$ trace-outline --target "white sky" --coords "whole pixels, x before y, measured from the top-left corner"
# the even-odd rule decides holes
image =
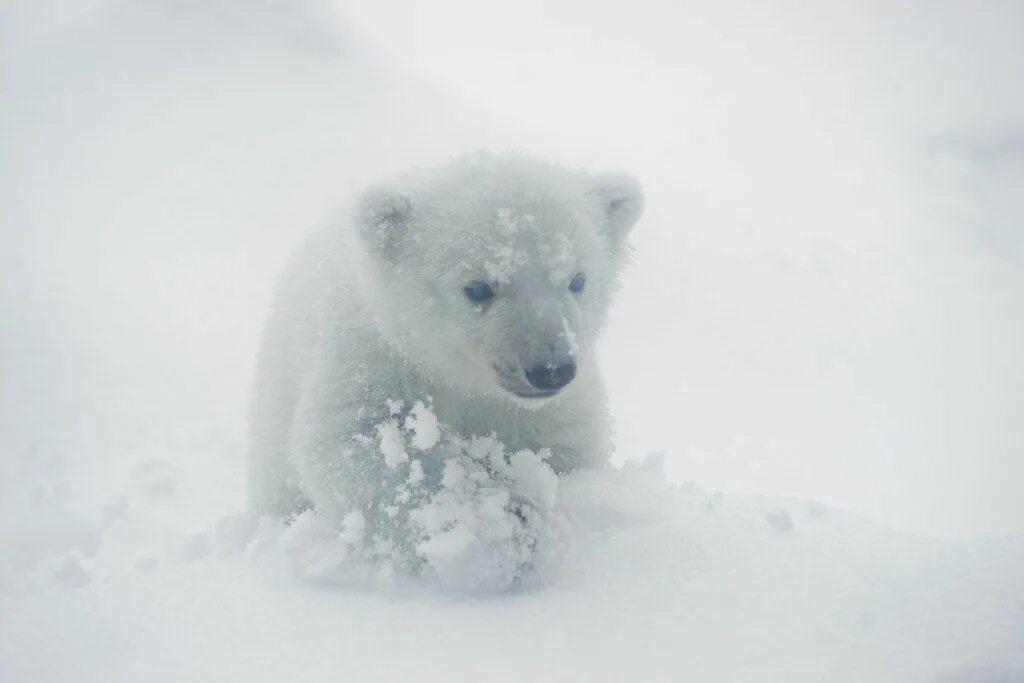
[[[938,536],[1024,533],[1024,435],[1019,406],[1024,398],[1024,237],[1024,91],[1017,82],[1024,71],[1024,6],[1016,2],[653,2],[342,2],[349,25],[337,28],[324,2],[113,3],[54,0],[11,4],[0,28],[0,120],[6,139],[0,165],[1,344],[0,443],[16,443],[4,455],[59,446],[78,459],[77,481],[103,488],[102,456],[131,454],[149,432],[170,431],[173,444],[220,440],[237,447],[254,347],[274,276],[289,246],[340,199],[381,174],[478,147],[517,148],[571,165],[632,171],[646,183],[650,211],[635,232],[636,253],[602,347],[622,458],[664,449],[670,475],[724,490],[821,499],[906,530]]]

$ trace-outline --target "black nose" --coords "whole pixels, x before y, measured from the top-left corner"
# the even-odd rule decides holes
[[[570,362],[558,365],[550,364],[539,365],[525,371],[527,380],[533,387],[543,390],[558,390],[572,381],[576,373],[576,363]]]

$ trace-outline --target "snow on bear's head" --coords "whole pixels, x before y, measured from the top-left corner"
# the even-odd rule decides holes
[[[643,210],[643,194],[638,182],[625,175],[593,175],[511,155],[477,154],[459,158],[441,167],[417,171],[368,191],[360,200],[356,218],[363,253],[361,277],[380,330],[408,361],[418,365],[433,381],[453,385],[470,394],[492,394],[532,408],[572,392],[574,378],[589,368],[592,345],[602,325],[626,249],[624,240]]]

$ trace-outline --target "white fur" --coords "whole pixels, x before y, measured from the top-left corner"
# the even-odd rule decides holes
[[[310,504],[336,519],[373,503],[389,474],[381,469],[379,426],[409,414],[417,402],[427,401],[440,422],[467,436],[495,434],[509,450],[551,448],[550,464],[558,472],[606,463],[611,442],[603,387],[592,352],[623,260],[625,235],[643,210],[640,186],[626,175],[594,176],[515,156],[482,153],[459,158],[437,168],[417,171],[365,192],[348,219],[330,224],[313,234],[293,256],[278,286],[262,342],[252,403],[250,439],[250,500],[253,511],[287,516]],[[575,358],[578,376],[553,398],[520,398],[504,387],[523,382],[522,366],[560,358]],[[490,282],[497,296],[483,307],[468,300],[462,288],[472,280]],[[586,288],[576,295],[567,286],[576,272],[586,273]]]

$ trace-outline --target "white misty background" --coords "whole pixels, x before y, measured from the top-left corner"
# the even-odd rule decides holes
[[[475,680],[922,681],[956,683],[1024,680],[1024,500],[1018,491],[1024,474],[1024,230],[1024,4],[1010,1],[548,2],[257,0],[11,0],[0,4],[0,680]],[[562,541],[544,585],[478,600],[426,592],[375,591],[329,580],[338,533],[309,514],[287,526],[233,515],[244,508],[245,416],[257,342],[274,283],[289,252],[311,227],[333,218],[345,199],[379,177],[481,148],[521,152],[572,166],[633,173],[646,186],[648,212],[633,232],[635,251],[599,349],[616,428],[617,468],[559,479],[552,517]],[[658,474],[659,451],[669,480],[695,483],[666,488]]]
[[[61,463],[84,498],[106,495],[122,463],[153,451],[194,471],[212,451],[240,473],[218,483],[222,506],[240,505],[243,420],[256,340],[275,277],[290,246],[350,194],[379,176],[477,148],[514,149],[571,165],[628,170],[645,181],[650,211],[634,234],[635,255],[600,349],[612,399],[620,461],[664,450],[669,478],[732,492],[819,499],[905,531],[934,536],[993,536],[1022,533],[1024,349],[1024,168],[1023,11],[1019,3],[748,2],[516,3],[408,2],[15,2],[4,6],[0,42],[0,294],[0,466],[11,489],[25,463]]]

